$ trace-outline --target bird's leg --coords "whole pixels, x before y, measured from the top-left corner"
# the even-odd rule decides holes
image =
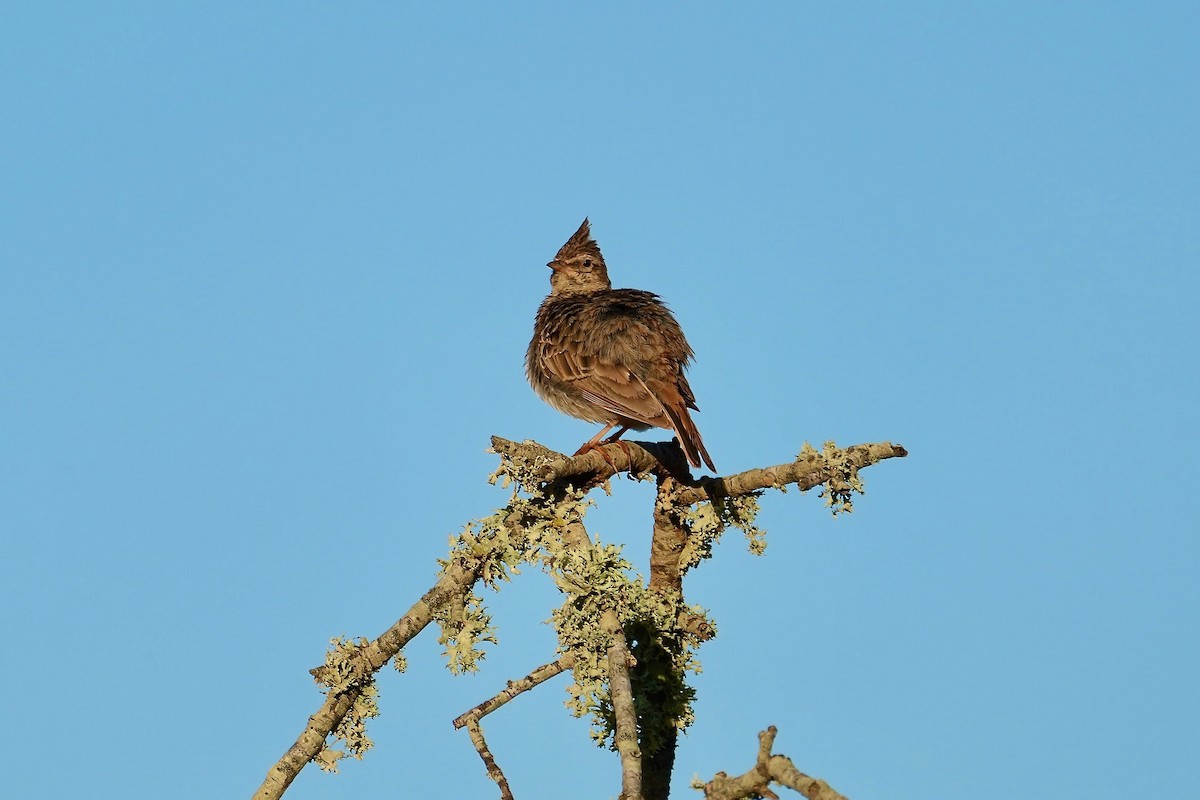
[[[607,425],[594,436],[586,442],[575,452],[575,456],[581,455],[590,450],[599,446],[601,438],[618,424],[614,422]]]
[[[579,448],[574,455],[579,456],[593,449],[598,450],[605,461],[613,470],[615,475],[621,471],[603,448],[604,444],[616,442],[618,437],[624,433],[628,428],[624,425],[612,436],[601,442],[601,438],[610,430],[618,424],[614,422],[609,424]],[[631,467],[632,462],[627,445],[623,442],[618,442],[630,460]]]
[[[621,426],[616,432],[602,442],[605,444],[617,444],[625,454],[629,466],[627,472],[630,479],[634,479],[633,472],[633,461],[631,452],[627,443],[619,438],[630,428],[627,426]]]

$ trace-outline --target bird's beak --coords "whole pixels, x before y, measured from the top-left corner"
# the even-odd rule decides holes
[[[547,263],[547,265],[550,268],[555,271],[557,271],[561,268],[561,264],[556,260],[553,260]]]

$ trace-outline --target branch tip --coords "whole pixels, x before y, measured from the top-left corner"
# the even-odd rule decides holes
[[[810,800],[847,800],[825,782],[811,777],[799,771],[787,756],[771,753],[777,731],[776,726],[770,726],[759,734],[759,748],[755,766],[742,775],[730,778],[725,772],[717,772],[708,783],[693,785],[703,791],[706,800],[741,800],[754,797],[773,798],[779,797],[769,788],[772,783],[791,788]]]

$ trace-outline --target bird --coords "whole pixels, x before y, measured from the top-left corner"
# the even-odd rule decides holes
[[[699,468],[702,462],[715,473],[715,467],[688,410],[699,410],[684,371],[695,355],[676,319],[658,295],[638,289],[613,289],[602,252],[592,237],[587,217],[549,263],[551,291],[539,307],[525,361],[526,375],[536,394],[560,412],[590,422],[604,424],[602,430],[581,446],[575,455],[615,442],[628,430],[643,431],[653,427],[673,430],[691,466]],[[615,427],[617,431],[602,442],[602,438]]]

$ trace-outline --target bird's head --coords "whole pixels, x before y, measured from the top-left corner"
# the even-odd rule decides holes
[[[611,285],[604,260],[598,245],[591,236],[589,221],[585,218],[580,227],[559,250],[555,257],[547,264],[552,270],[551,281],[552,295],[582,294],[611,289]]]

